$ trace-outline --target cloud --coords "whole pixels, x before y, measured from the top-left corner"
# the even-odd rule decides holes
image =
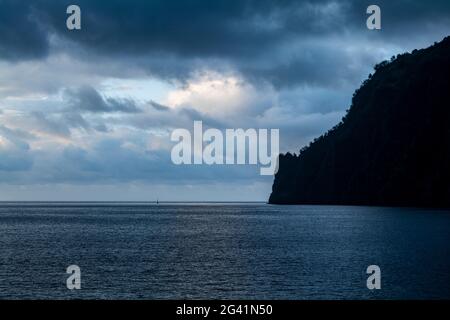
[[[2,0],[0,4],[0,59],[4,59],[9,61],[13,61],[40,59],[45,58],[49,53],[49,35],[46,29],[40,22],[36,13],[33,11],[32,6],[24,1]]]
[[[14,130],[0,124],[0,172],[12,172],[28,170],[32,167],[33,159],[29,152],[30,148],[27,142],[22,139],[32,137],[28,134],[20,130]]]
[[[0,179],[10,185],[36,186],[40,184],[71,185],[130,185],[134,183],[170,190],[202,190],[206,195],[219,180],[240,196],[239,185],[261,184],[269,191],[271,180],[260,178],[257,167],[174,166],[170,160],[170,132],[176,128],[192,128],[194,120],[202,120],[206,128],[280,128],[281,151],[296,152],[304,145],[336,124],[349,106],[353,92],[372,70],[373,65],[393,55],[432,44],[450,33],[450,4],[448,0],[429,3],[417,0],[377,1],[382,10],[382,31],[369,31],[365,26],[369,1],[240,0],[190,1],[160,0],[100,1],[77,0],[82,10],[82,31],[68,31],[65,24],[67,0],[0,1]]]
[[[223,71],[232,70],[257,83],[263,81],[279,86],[293,86],[307,82],[319,85],[337,85],[345,79],[355,84],[360,80],[360,72],[351,68],[355,59],[362,64],[371,65],[377,61],[380,42],[397,51],[399,46],[412,49],[419,42],[424,46],[429,44],[430,35],[435,35],[437,41],[448,33],[450,5],[447,0],[435,1],[431,5],[419,0],[413,1],[408,0],[393,1],[381,0],[377,3],[382,9],[383,28],[381,32],[371,32],[365,27],[366,9],[372,2],[359,0],[335,1],[331,0],[309,1],[288,0],[284,1],[262,0],[249,0],[235,1],[221,0],[206,2],[202,0],[186,1],[165,0],[149,1],[108,1],[107,5],[101,1],[81,0],[77,3],[82,9],[83,29],[76,32],[68,31],[64,23],[66,0],[50,1],[38,0],[28,4],[8,0],[0,2],[0,10],[6,18],[0,21],[2,44],[3,58],[18,61],[32,57],[45,58],[62,52],[72,55],[72,60],[91,61],[93,65],[104,64],[120,65],[121,70],[145,71],[149,75],[168,80],[187,80],[200,69]],[[360,50],[349,51],[348,47],[358,41]],[[416,34],[414,38],[404,36],[412,31]],[[342,38],[347,41],[335,41]]]
[[[270,86],[266,88],[265,92],[258,90],[251,84],[246,82],[240,77],[236,75],[223,75],[213,72],[203,73],[190,80],[181,88],[170,92],[166,100],[166,104],[175,108],[193,109],[212,117],[220,118],[233,117],[233,115],[254,114],[271,106],[270,98],[272,94]]]
[[[150,105],[155,109],[159,111],[167,111],[171,109],[169,107],[156,102],[151,100],[150,102],[149,100],[149,105]]]
[[[135,113],[140,112],[140,110],[132,99],[123,99],[105,98],[100,95],[97,90],[90,86],[83,86],[74,90],[72,89],[66,89],[65,94],[65,98],[67,99],[69,107],[73,110],[84,111],[84,112],[103,113],[119,112],[128,113]]]
[[[305,38],[320,36],[365,28],[366,10],[371,1],[338,1],[328,0],[310,1],[288,0],[283,1],[261,0],[245,0],[237,1],[219,0],[206,3],[202,0],[184,1],[171,0],[143,1],[137,0],[124,2],[119,0],[112,0],[106,5],[101,1],[79,0],[78,4],[82,8],[84,28],[81,32],[67,32],[65,24],[61,24],[61,9],[66,1],[56,1],[50,2],[41,0],[33,7],[47,14],[41,16],[56,34],[98,52],[119,55],[136,55],[157,52],[171,53],[178,56],[201,57],[228,57],[233,56],[239,59],[260,55],[267,49],[299,37]],[[446,0],[435,1],[430,5],[418,0],[414,1],[406,0],[394,1],[380,0],[377,4],[382,8],[384,25],[388,32],[406,30],[421,23],[437,23],[448,20],[449,4]]]
[[[100,140],[86,147],[80,147],[69,145],[61,149],[48,150],[44,152],[39,150],[31,150],[12,153],[8,151],[7,156],[0,161],[0,171],[7,171],[2,173],[2,183],[31,185],[38,184],[56,184],[60,183],[87,184],[97,183],[108,184],[138,182],[144,183],[150,181],[155,184],[183,184],[214,183],[218,181],[225,183],[248,180],[257,181],[267,181],[267,177],[259,177],[258,166],[176,166],[170,162],[170,150],[151,150],[139,145],[138,140],[125,142],[117,139],[108,138]],[[0,155],[4,151],[0,149]]]

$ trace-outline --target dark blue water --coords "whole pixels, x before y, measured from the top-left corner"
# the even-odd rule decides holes
[[[65,299],[69,298],[122,299],[352,299],[397,299],[450,298],[450,211],[388,208],[317,206],[274,206],[259,204],[182,204],[178,205],[110,204],[4,204],[0,205],[0,299]],[[66,267],[73,264],[81,266],[82,290],[70,291],[66,288]],[[380,265],[382,289],[371,291],[366,288],[366,267],[373,264]]]

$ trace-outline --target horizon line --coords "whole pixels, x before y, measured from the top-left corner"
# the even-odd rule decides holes
[[[210,201],[199,200],[191,201],[193,200],[187,201],[170,201],[172,200],[164,201],[149,201],[129,200],[131,201],[126,200],[122,201],[112,200],[104,200],[106,201],[98,200],[92,200],[94,201],[86,200],[28,200],[0,200],[0,203],[9,203],[13,202],[30,203],[151,203],[155,204],[160,203],[158,204],[165,203],[267,203],[267,201],[235,201],[231,200],[221,201],[214,201],[216,200]]]

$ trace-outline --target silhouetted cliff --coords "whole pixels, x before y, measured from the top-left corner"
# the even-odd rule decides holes
[[[450,207],[450,36],[429,48],[400,55],[377,65],[374,74],[370,76],[354,94],[351,107],[341,123],[300,151],[299,156],[288,154],[280,156],[279,170],[275,177],[272,193],[268,202],[282,204],[327,204]]]

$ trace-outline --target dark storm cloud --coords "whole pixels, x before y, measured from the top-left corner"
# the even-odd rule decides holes
[[[349,52],[335,43],[332,42],[327,44],[317,44],[305,47],[291,55],[291,57],[263,65],[255,65],[247,64],[242,66],[241,70],[253,83],[266,80],[277,88],[293,87],[299,85],[317,86],[322,87],[337,86],[341,86],[349,83],[353,85],[361,79],[361,71],[366,68],[369,69],[378,62],[376,55],[369,55],[363,52]],[[352,68],[348,66],[355,64],[363,68]]]
[[[104,1],[80,0],[75,2],[82,8],[82,31],[68,31],[65,25],[65,10],[72,1],[61,0],[49,1],[39,0],[31,2],[0,0],[0,57],[15,60],[44,57],[49,49],[49,35],[57,35],[58,40],[73,44],[59,49],[76,52],[96,61],[120,58],[121,63],[140,65],[153,75],[164,78],[184,79],[201,66],[218,68],[226,66],[239,71],[249,78],[259,78],[280,86],[300,84],[311,78],[313,82],[330,81],[330,71],[334,77],[333,66],[318,70],[309,70],[313,64],[307,54],[294,54],[306,50],[318,56],[325,65],[333,63],[338,72],[354,58],[346,52],[346,48],[333,42],[333,36],[351,32],[357,42],[359,36],[379,41],[408,42],[412,31],[418,37],[433,26],[443,29],[442,34],[449,33],[450,1],[444,0],[430,3],[418,0],[375,1],[382,9],[382,32],[371,32],[366,29],[366,9],[373,1],[342,1],[258,0],[170,1],[166,0],[140,1]],[[374,57],[357,57],[369,64],[373,63]],[[352,77],[350,70],[344,70],[344,75]]]
[[[31,6],[23,1],[5,0],[0,0],[0,59],[15,61],[35,59],[46,57],[49,51],[48,32],[39,21],[36,14]]]
[[[111,0],[106,5],[103,1],[81,0],[76,2],[83,10],[83,29],[78,32],[69,32],[61,21],[61,15],[65,7],[60,4],[68,1],[57,1],[50,5],[45,2],[38,2],[37,7],[45,8],[49,25],[59,34],[92,49],[109,55],[120,54],[136,54],[165,52],[187,57],[250,57],[263,54],[278,44],[295,37],[316,37],[351,29],[366,31],[366,8],[374,1],[334,1],[324,0],[310,1],[288,0],[281,1],[267,0],[222,0],[206,1],[202,0],[180,1],[155,0],[151,1],[133,1]],[[410,31],[411,27],[421,28],[423,22],[435,23],[441,20],[448,21],[450,10],[450,2],[445,0],[429,2],[408,0],[390,1],[375,1],[382,8],[383,20],[386,34],[397,30]]]
[[[76,110],[97,113],[123,112],[124,113],[136,113],[140,111],[133,100],[129,99],[123,99],[105,98],[100,95],[97,90],[89,86],[83,86],[74,90],[72,89],[68,89],[64,92],[69,106],[72,110]]]

